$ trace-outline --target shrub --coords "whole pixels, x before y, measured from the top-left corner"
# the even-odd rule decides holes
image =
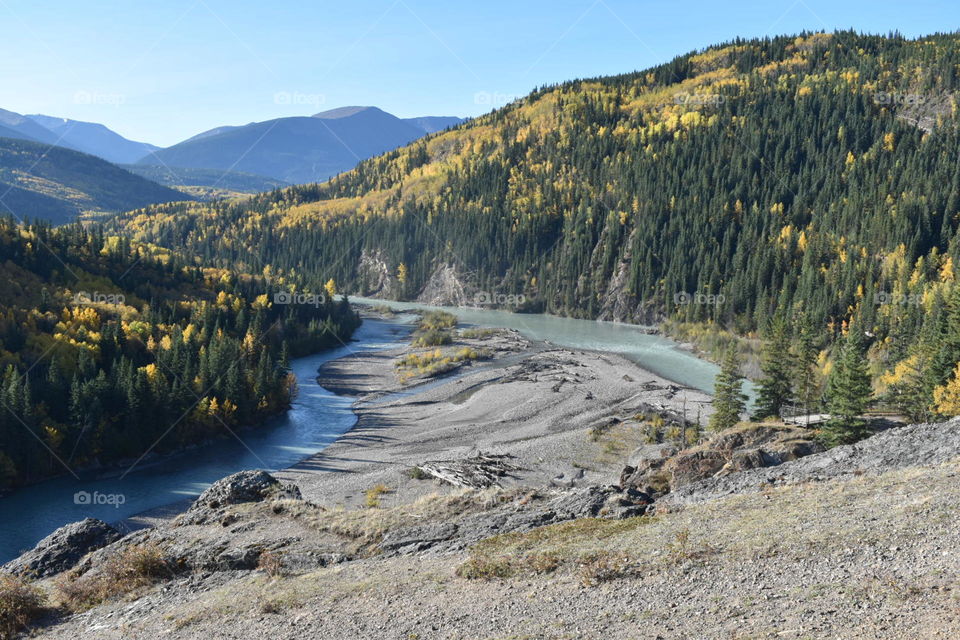
[[[514,575],[515,569],[513,565],[509,559],[504,557],[472,556],[457,568],[456,573],[459,576],[468,579],[475,579],[488,580],[498,578],[508,578]]]
[[[5,574],[0,574],[0,639],[5,640],[12,638],[23,628],[41,615],[44,609],[44,597],[41,591],[21,578]]]
[[[412,344],[417,347],[432,347],[450,344],[453,340],[449,331],[435,329],[431,329],[417,336]]]
[[[283,570],[281,558],[277,553],[270,550],[264,550],[260,555],[258,561],[258,569],[262,571],[271,577],[277,577],[283,574]]]
[[[460,337],[467,339],[480,339],[489,337],[497,334],[499,332],[495,329],[489,328],[469,328],[460,331]]]
[[[579,559],[580,570],[579,575],[581,582],[584,586],[595,586],[603,582],[613,580],[627,576],[632,568],[632,560],[627,554],[604,551],[585,555]]]
[[[78,577],[68,576],[60,580],[56,585],[60,598],[69,610],[78,611],[95,606],[105,601],[155,583],[173,576],[173,570],[160,548],[152,544],[128,546],[107,559],[102,566]]]
[[[428,311],[423,314],[418,322],[418,328],[422,331],[451,329],[457,326],[458,318],[454,315],[444,311]]]
[[[368,508],[376,508],[380,506],[380,500],[381,496],[391,492],[390,488],[383,484],[379,483],[365,492],[365,503]]]
[[[433,476],[417,466],[411,468],[408,472],[408,476],[412,479],[417,480],[424,480],[432,478]]]

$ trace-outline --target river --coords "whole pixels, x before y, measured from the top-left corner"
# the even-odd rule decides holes
[[[401,324],[410,319],[403,313],[393,321],[368,320],[358,330],[349,346],[295,360],[290,364],[299,384],[299,393],[290,410],[263,428],[238,432],[241,441],[231,437],[176,455],[143,463],[125,477],[123,469],[107,474],[81,474],[80,482],[67,475],[15,491],[0,500],[0,563],[11,559],[60,526],[89,516],[113,523],[141,512],[196,496],[214,481],[240,470],[258,468],[273,470],[286,468],[326,447],[355,424],[351,398],[338,397],[316,384],[317,367],[348,352],[380,350],[396,344],[407,333]],[[667,379],[710,392],[717,367],[678,348],[676,343],[659,336],[649,335],[632,325],[475,309],[450,309],[466,323],[482,327],[507,327],[516,329],[528,337],[566,347],[619,353]],[[388,303],[398,311],[430,307],[409,303]],[[353,299],[357,302],[383,304],[380,300]]]

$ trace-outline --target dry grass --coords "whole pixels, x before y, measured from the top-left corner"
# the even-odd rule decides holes
[[[377,542],[389,531],[398,527],[419,525],[431,522],[451,520],[466,515],[486,510],[495,505],[522,497],[517,492],[494,489],[480,491],[464,490],[448,494],[435,493],[421,498],[412,503],[386,507],[348,510],[342,509],[322,510],[316,509],[302,510],[298,513],[291,509],[291,514],[300,516],[313,528],[361,542],[365,544]]]
[[[258,561],[258,570],[262,571],[271,577],[279,577],[283,575],[283,569],[282,560],[279,554],[270,550],[265,550],[260,555]]]
[[[917,521],[950,519],[951,506],[960,501],[960,484],[950,478],[958,471],[958,465],[945,465],[939,468],[897,471],[878,476],[855,477],[841,481],[768,488],[764,491],[691,506],[673,512],[624,520],[582,519],[539,528],[528,532],[505,534],[487,539],[472,547],[468,564],[484,567],[480,559],[492,558],[510,565],[513,577],[531,573],[520,560],[533,553],[550,554],[559,559],[559,568],[574,574],[579,572],[583,583],[597,583],[612,575],[643,575],[689,564],[735,565],[761,558],[815,558],[836,552],[838,539],[852,547],[886,547],[918,538]],[[627,550],[630,557],[619,557]]]
[[[382,496],[391,492],[392,490],[387,486],[385,484],[379,483],[365,492],[365,505],[369,508],[379,508],[381,503],[380,501]]]
[[[56,582],[55,586],[61,604],[71,611],[82,611],[104,602],[172,577],[174,571],[160,548],[154,545],[131,545],[116,553],[105,561],[102,566],[85,574],[78,576],[68,574]]]
[[[0,574],[0,640],[6,640],[13,637],[21,630],[37,618],[43,613],[45,598],[43,594],[37,587],[18,577],[4,574]]]

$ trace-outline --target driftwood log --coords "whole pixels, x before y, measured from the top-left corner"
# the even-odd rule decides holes
[[[499,486],[499,480],[520,468],[508,462],[515,457],[508,454],[499,455],[480,452],[475,456],[458,460],[422,462],[417,468],[424,473],[454,486],[475,489],[481,489],[493,486]]]

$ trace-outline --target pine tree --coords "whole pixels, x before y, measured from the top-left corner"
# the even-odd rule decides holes
[[[861,417],[871,397],[871,380],[867,367],[860,336],[855,330],[851,329],[842,344],[833,369],[829,376],[826,389],[828,410],[832,417],[828,426],[824,431],[824,437],[828,444],[838,444],[854,441],[866,435]]]
[[[714,398],[713,402],[714,412],[710,419],[709,426],[712,431],[720,431],[730,428],[740,421],[740,417],[745,409],[746,395],[741,391],[744,378],[740,371],[740,361],[735,347],[731,346],[727,351],[721,363],[721,369],[716,378],[714,389]]]
[[[770,417],[779,418],[783,409],[791,400],[792,394],[791,374],[795,367],[790,349],[790,339],[787,325],[781,316],[773,321],[769,334],[762,347],[760,365],[763,376],[758,382],[758,396],[754,419],[760,420]]]
[[[797,404],[803,415],[810,415],[818,404],[817,400],[820,392],[819,375],[816,368],[818,353],[813,330],[808,322],[802,321],[798,330],[793,350],[791,378]]]

